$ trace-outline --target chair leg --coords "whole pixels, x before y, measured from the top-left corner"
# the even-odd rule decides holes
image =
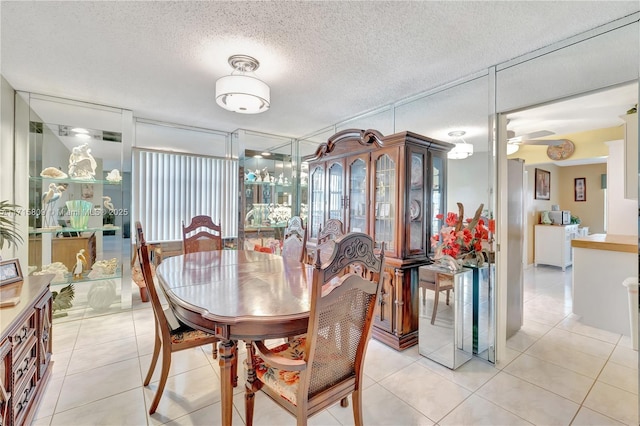
[[[212,347],[212,355],[213,359],[217,359],[218,353],[218,340],[217,340],[213,342]]]
[[[238,367],[238,346],[236,341],[234,353],[235,351],[235,355],[232,364],[232,383],[233,387],[237,387],[238,383],[238,373],[237,375]]]
[[[446,290],[446,305],[449,305],[450,295],[450,290],[448,290],[450,289]]]
[[[162,343],[160,338],[156,330],[154,349],[150,366],[147,374],[143,383],[145,387],[148,385],[152,377],[158,358],[161,349]]]
[[[246,426],[252,426],[255,397],[255,391],[259,389],[261,385],[256,377],[255,369],[253,363],[255,354],[255,350],[251,341],[247,341],[245,342],[247,353],[247,380],[245,386],[245,422]]]
[[[341,407],[347,407],[349,406],[349,402],[348,397],[345,397],[341,399],[340,404]]]
[[[439,299],[439,291],[437,287],[436,288],[434,292],[434,300],[432,317],[431,322],[432,326],[434,324],[437,312],[438,303]]]
[[[357,426],[362,426],[363,424],[362,402],[361,397],[361,391],[358,389],[351,394],[352,396],[353,411],[354,419],[354,424]]]
[[[149,414],[154,414],[158,405],[168,378],[168,374],[170,369],[171,361],[171,349],[169,345],[163,345],[163,354],[161,375],[157,390],[149,409]]]

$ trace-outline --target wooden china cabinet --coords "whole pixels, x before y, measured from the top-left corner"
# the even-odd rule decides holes
[[[304,159],[309,163],[309,189],[310,205],[308,226],[310,245],[314,245],[321,225],[329,219],[339,219],[344,223],[346,232],[364,232],[372,236],[378,249],[385,243],[385,275],[375,315],[373,336],[395,349],[401,350],[416,344],[418,339],[418,267],[429,262],[430,238],[442,223],[434,218],[437,214],[444,213],[445,201],[446,154],[454,145],[407,131],[385,136],[375,130],[348,129],[338,133],[319,146],[315,154]]]

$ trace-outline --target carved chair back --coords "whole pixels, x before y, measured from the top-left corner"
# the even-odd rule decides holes
[[[183,235],[183,248],[184,254],[205,251],[222,250],[222,246],[221,227],[213,222],[211,217],[204,215],[200,215],[192,218],[191,222],[187,227],[182,221]]]
[[[289,221],[286,229],[285,230],[284,239],[282,249],[282,256],[287,258],[298,259],[302,262],[305,262],[307,257],[306,251],[307,235],[307,231],[303,224],[302,219],[298,216],[294,216]]]

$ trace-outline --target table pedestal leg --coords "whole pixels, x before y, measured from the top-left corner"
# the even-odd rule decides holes
[[[222,426],[231,426],[232,422],[233,398],[234,364],[236,364],[237,355],[236,342],[229,340],[224,340],[220,342],[219,353],[219,363],[220,369],[221,391],[222,417]],[[237,377],[235,379],[237,382]]]

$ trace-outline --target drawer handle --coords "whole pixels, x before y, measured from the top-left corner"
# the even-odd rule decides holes
[[[22,400],[17,404],[17,410],[19,413],[22,409],[22,408],[26,407],[30,399],[30,395],[32,390],[31,386],[30,388],[28,388],[24,391]]]
[[[15,336],[15,340],[17,341],[17,344],[19,344],[23,342],[28,336],[29,328],[26,326],[25,326],[21,329],[20,333]]]
[[[23,376],[27,371],[29,367],[29,362],[30,364],[31,357],[26,357],[21,364],[23,364],[23,366],[22,367],[17,369],[16,372],[16,379],[17,379]]]

